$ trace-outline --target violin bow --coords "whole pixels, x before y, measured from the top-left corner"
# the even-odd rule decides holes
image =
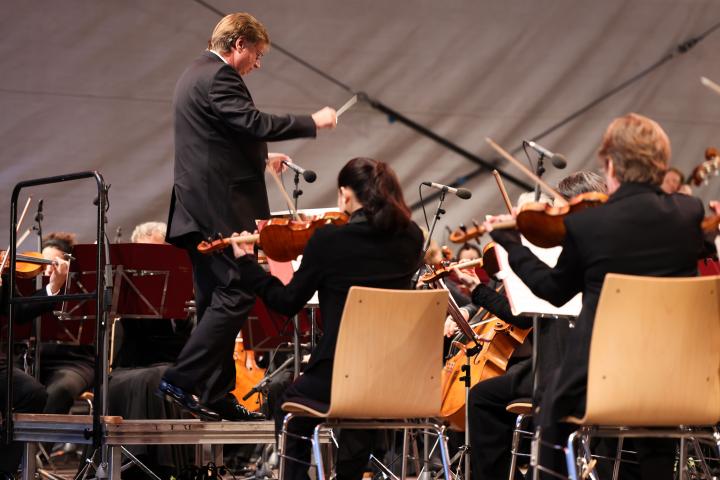
[[[701,83],[708,88],[718,94],[720,94],[720,85],[719,85],[708,78],[704,77],[701,77]]]
[[[562,196],[539,177],[531,171],[490,138],[486,137],[486,142],[504,158],[518,168],[527,176],[543,188],[554,197],[558,205],[566,205],[567,201]]]
[[[24,207],[19,219],[16,225],[16,233],[18,232],[22,224],[27,213],[29,207],[32,200],[32,196],[29,196]],[[2,261],[0,264],[0,273],[4,270],[8,260],[10,251],[10,246],[9,244]],[[16,242],[16,248],[20,242]],[[21,239],[24,240],[24,237]]]
[[[288,206],[289,210],[292,214],[295,220],[300,220],[299,215],[294,206],[293,202],[290,198],[276,171],[271,167],[267,168],[282,194]]]
[[[492,172],[495,178],[496,182],[501,194],[509,213],[509,214],[513,215],[512,206],[512,202],[511,202],[501,177],[497,169],[494,169]]]

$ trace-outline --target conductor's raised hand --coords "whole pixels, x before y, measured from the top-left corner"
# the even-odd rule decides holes
[[[337,125],[337,117],[336,110],[327,106],[312,114],[312,118],[315,123],[317,129],[334,129]]]

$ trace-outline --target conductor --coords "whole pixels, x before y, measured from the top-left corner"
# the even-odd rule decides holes
[[[231,253],[209,256],[200,255],[195,248],[200,241],[217,233],[229,235],[233,232],[255,229],[254,219],[270,217],[264,174],[266,166],[280,172],[285,155],[268,153],[266,142],[316,136],[317,130],[336,127],[336,112],[327,106],[311,115],[274,115],[257,110],[243,77],[261,66],[261,59],[269,48],[270,40],[265,27],[249,13],[235,13],[226,16],[215,26],[207,48],[183,73],[177,83],[174,95],[174,134],[175,148],[174,181],[168,222],[167,241],[188,251],[193,267],[198,324],[174,365],[167,370],[160,384],[160,391],[191,413],[208,420],[243,420],[253,417],[228,393],[234,388],[235,370],[232,356],[235,338],[254,303],[254,295],[241,287],[239,268]]]

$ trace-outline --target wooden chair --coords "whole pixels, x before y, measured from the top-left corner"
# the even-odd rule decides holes
[[[413,428],[432,431],[438,436],[445,478],[450,478],[449,464],[444,429],[437,424],[418,420],[439,416],[441,404],[441,375],[443,336],[443,326],[448,304],[447,292],[443,290],[398,290],[352,287],[348,295],[341,322],[335,351],[330,404],[326,410],[318,410],[299,401],[283,403],[283,411],[290,412],[285,418],[280,439],[280,479],[284,476],[286,456],[287,425],[295,415],[308,416],[324,419],[315,429],[312,440],[312,447],[319,480],[324,480],[325,476],[320,448],[320,432],[329,428],[360,429],[403,429],[406,433]],[[406,461],[403,457],[402,472],[404,478]]]
[[[716,426],[720,420],[720,276],[683,278],[663,278],[608,274],[605,279],[595,319],[590,352],[586,413],[582,419],[572,418],[565,419],[581,427],[568,438],[566,454],[569,477],[575,479],[588,473],[588,456],[577,457],[574,450],[576,441],[594,437],[618,437],[620,449],[622,439],[629,437],[665,437],[681,439],[680,471],[685,470],[684,443],[685,439],[710,438],[720,447],[720,435]],[[615,472],[619,470],[619,454],[615,464]],[[710,479],[706,464],[704,468]]]

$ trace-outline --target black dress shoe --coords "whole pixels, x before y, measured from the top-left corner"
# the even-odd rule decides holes
[[[188,411],[192,414],[204,420],[215,421],[221,420],[220,414],[200,403],[197,396],[184,391],[183,389],[172,384],[161,378],[159,385],[159,392],[182,408]]]
[[[210,407],[219,414],[223,420],[237,421],[260,420],[265,418],[263,414],[258,412],[250,412],[238,402],[234,395],[228,393],[221,400],[211,403]]]

